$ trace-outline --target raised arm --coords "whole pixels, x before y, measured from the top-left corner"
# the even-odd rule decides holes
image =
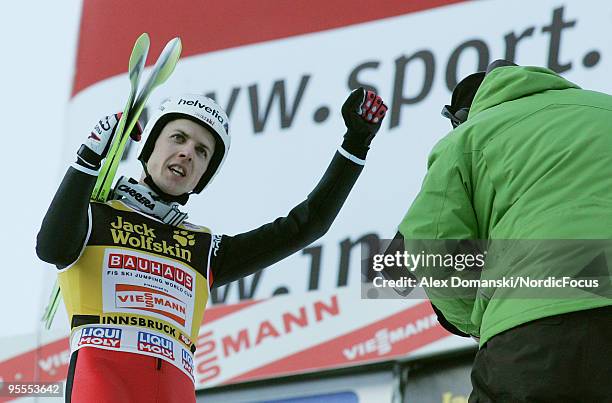
[[[362,88],[352,92],[342,107],[342,113],[347,129],[341,148],[336,153],[320,181],[306,199],[291,210],[287,216],[278,218],[272,222],[251,231],[233,236],[223,236],[212,266],[213,276],[213,286],[217,287],[251,274],[277,262],[305,247],[326,233],[340,210],[363,168],[370,143],[379,129],[386,110],[382,100],[373,93]]]
[[[106,155],[120,117],[119,113],[102,118],[94,128],[85,142],[79,149],[77,153],[77,159],[67,171],[58,189],[44,218],[37,237],[36,252],[41,260],[54,264],[60,268],[67,266],[74,262],[78,257],[86,239],[89,226],[88,212],[90,196],[96,181],[101,162]]]

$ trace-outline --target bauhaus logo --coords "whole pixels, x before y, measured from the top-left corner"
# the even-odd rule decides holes
[[[173,342],[170,340],[160,336],[146,332],[138,332],[138,350],[144,352],[150,353],[167,358],[171,360],[174,360]]]
[[[87,327],[82,330],[78,345],[79,346],[87,345],[92,346],[98,346],[110,348],[120,348],[121,344],[121,338],[122,330],[117,328],[95,327]]]
[[[127,253],[109,253],[107,265],[109,269],[127,270],[145,273],[168,280],[184,287],[191,291],[193,287],[194,280],[192,275],[183,270],[178,267],[152,259],[137,256]]]

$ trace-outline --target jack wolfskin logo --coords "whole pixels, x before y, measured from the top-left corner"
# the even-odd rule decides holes
[[[195,244],[195,236],[187,231],[181,230],[175,230],[174,232],[173,239],[177,241],[182,247],[190,246],[194,246]]]

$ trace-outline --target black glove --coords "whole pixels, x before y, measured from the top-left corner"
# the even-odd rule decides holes
[[[380,128],[383,119],[387,111],[387,107],[379,96],[372,91],[366,91],[362,86],[352,92],[348,97],[342,107],[342,113],[347,129],[342,146],[343,149],[358,158],[365,159],[367,153],[371,142]]]

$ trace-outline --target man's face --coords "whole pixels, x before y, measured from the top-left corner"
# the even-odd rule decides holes
[[[204,127],[188,119],[177,119],[168,123],[162,130],[156,141],[154,148],[147,162],[147,169],[156,185],[165,193],[176,196],[192,191],[206,170],[214,153],[215,147],[215,141],[213,135]]]

